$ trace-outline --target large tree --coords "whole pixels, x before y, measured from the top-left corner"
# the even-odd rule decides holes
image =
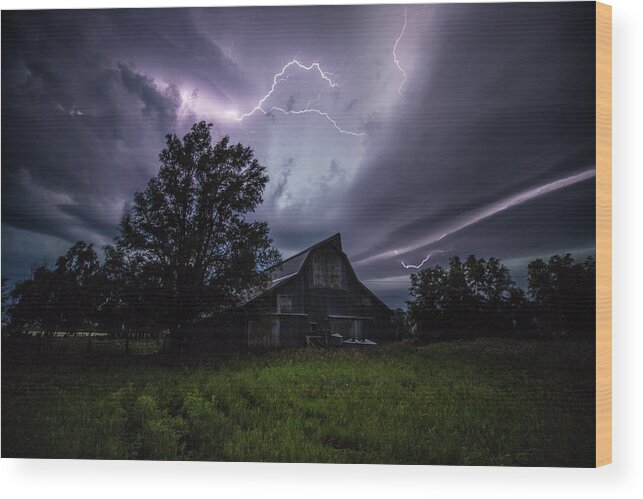
[[[166,136],[166,146],[160,154],[161,166],[158,175],[150,180],[144,192],[135,194],[133,206],[121,221],[116,247],[124,260],[137,262],[137,274],[146,284],[148,299],[152,302],[155,318],[172,332],[174,345],[182,342],[184,325],[205,313],[210,313],[233,304],[249,290],[266,284],[266,277],[261,271],[278,261],[279,253],[273,248],[267,223],[247,220],[247,216],[262,202],[262,194],[268,181],[265,169],[254,157],[252,150],[239,144],[231,145],[227,136],[212,145],[211,125],[200,121],[181,139],[175,135]]]

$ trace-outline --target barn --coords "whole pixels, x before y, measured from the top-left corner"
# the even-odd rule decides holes
[[[266,271],[270,274],[270,283],[266,288],[252,293],[235,307],[205,321],[201,321],[195,331],[200,339],[199,344],[216,344],[217,349],[229,350],[301,347],[310,344],[370,345],[394,338],[390,322],[391,310],[358,279],[342,247],[341,235],[337,233],[289,258]]]

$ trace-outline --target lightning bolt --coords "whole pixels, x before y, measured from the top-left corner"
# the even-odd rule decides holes
[[[317,97],[309,100],[304,109],[294,110],[288,110],[278,106],[271,106],[268,110],[264,107],[266,103],[274,93],[279,84],[289,79],[287,72],[292,68],[298,68],[305,71],[312,71],[318,73],[319,77],[327,84],[329,88],[336,88],[340,86],[332,79],[333,73],[323,70],[317,61],[307,66],[296,59],[293,59],[283,66],[280,71],[274,75],[270,90],[264,95],[250,111],[239,115],[236,111],[231,111],[226,114],[233,116],[236,121],[241,122],[259,112],[265,115],[275,112],[279,112],[286,115],[316,114],[325,119],[339,132],[346,135],[357,136],[364,136],[365,132],[357,132],[344,129],[327,112],[315,107],[311,107],[312,103],[317,102],[321,99],[324,89],[320,91]],[[404,24],[395,42],[393,49],[393,59],[396,66],[402,74],[403,78],[398,89],[398,93],[402,95],[402,89],[407,79],[407,73],[400,63],[397,56],[397,47],[404,35],[407,25],[407,8],[404,9]]]
[[[300,110],[287,110],[278,106],[272,106],[267,111],[264,107],[266,102],[273,94],[280,83],[288,79],[288,72],[290,68],[295,67],[307,71],[312,71],[317,72],[322,80],[327,84],[329,88],[336,88],[340,86],[331,78],[332,73],[323,70],[317,61],[307,66],[294,59],[282,67],[280,71],[273,76],[273,81],[270,89],[249,112],[239,115],[234,112],[229,112],[236,120],[240,122],[258,112],[267,115],[272,112],[279,112],[287,115],[316,114],[324,118],[339,132],[346,135],[359,136],[364,136],[365,132],[360,132],[350,131],[343,128],[326,112],[314,107],[310,107],[311,103],[321,99],[321,92],[316,99],[309,100],[305,108]]]
[[[406,264],[402,261],[401,260],[401,265],[406,269],[419,269],[433,256],[439,254],[443,254],[450,250],[436,250],[436,251],[429,253],[420,263],[416,265],[410,264]],[[398,252],[394,250],[395,253],[398,254]]]
[[[393,49],[393,59],[395,64],[399,70],[402,74],[403,78],[398,89],[398,93],[402,96],[402,88],[407,79],[407,75],[406,72],[399,62],[397,55],[397,48],[399,43],[403,37],[407,26],[407,8],[405,8],[404,13],[404,24],[401,31],[396,40]]]
[[[302,110],[293,110],[289,111],[277,106],[272,106],[268,112],[264,112],[264,114],[269,114],[270,112],[277,111],[287,115],[291,114],[295,115],[312,113],[317,114],[323,117],[328,121],[341,133],[346,135],[359,136],[363,136],[366,134],[363,132],[355,132],[346,130],[340,127],[334,119],[333,119],[325,112],[315,108],[306,108]]]

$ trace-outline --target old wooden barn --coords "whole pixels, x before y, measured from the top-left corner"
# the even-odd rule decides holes
[[[270,283],[267,288],[254,293],[236,307],[209,319],[200,322],[195,331],[202,345],[210,344],[218,349],[234,350],[285,347],[300,347],[311,343],[364,346],[394,338],[390,322],[390,309],[358,279],[342,247],[341,235],[338,233],[285,260],[265,272],[270,272]]]

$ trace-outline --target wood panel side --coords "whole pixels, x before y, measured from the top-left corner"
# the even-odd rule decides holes
[[[612,229],[611,224],[612,216],[612,29],[611,6],[596,2],[596,197],[596,328],[596,466],[601,466],[612,462]]]

